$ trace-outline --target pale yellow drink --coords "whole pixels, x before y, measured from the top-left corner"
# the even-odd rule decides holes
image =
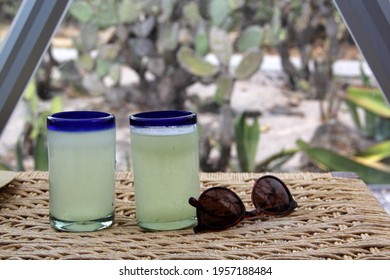
[[[77,231],[90,231],[109,226],[113,222],[114,216],[115,164],[115,128],[94,131],[68,132],[48,130],[49,162],[50,197],[50,214],[51,222],[58,226],[63,227],[62,230]]]
[[[131,151],[135,184],[136,216],[139,226],[151,230],[168,230],[184,228],[193,225],[196,221],[196,210],[188,202],[189,197],[199,197],[199,168],[198,145],[198,137],[196,125],[191,125],[173,128],[169,127],[158,128],[154,127],[148,128],[141,128],[131,127]]]

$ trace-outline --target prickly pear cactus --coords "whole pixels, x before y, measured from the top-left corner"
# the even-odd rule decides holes
[[[247,79],[261,67],[262,57],[261,47],[265,39],[264,26],[256,23],[265,21],[270,0],[259,1],[251,0],[104,0],[75,0],[69,12],[80,24],[80,37],[75,40],[75,46],[79,53],[79,60],[76,64],[81,75],[93,73],[103,81],[109,80],[112,86],[120,86],[122,67],[132,68],[139,76],[139,88],[136,102],[153,106],[182,109],[185,103],[187,87],[196,82],[216,84],[215,101],[220,110],[221,120],[225,118],[222,108],[226,111],[233,112],[230,103],[235,83],[239,79]],[[220,136],[219,143],[222,161],[218,164],[219,170],[224,170],[229,162],[225,159],[230,156],[230,146],[235,139]],[[231,122],[221,121],[221,131],[231,131],[233,125],[226,127]],[[237,54],[240,58],[237,68],[232,68],[232,60]],[[240,155],[243,149],[248,150],[248,144],[238,146]],[[242,126],[246,134],[249,127]],[[251,159],[247,165],[251,166]]]
[[[177,56],[180,64],[183,68],[192,74],[199,77],[208,77],[216,75],[218,72],[218,67],[193,54],[191,50],[187,47],[182,47],[179,51]]]
[[[239,64],[235,70],[234,75],[237,79],[246,79],[253,75],[259,68],[262,62],[263,56],[261,52],[258,48],[252,48],[254,49],[249,49],[243,56]]]

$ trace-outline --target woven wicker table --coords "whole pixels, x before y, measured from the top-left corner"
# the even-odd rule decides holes
[[[44,172],[21,172],[11,184],[0,190],[0,259],[390,259],[390,218],[373,195],[361,180],[335,177],[328,173],[307,173],[275,174],[286,182],[299,206],[292,214],[284,217],[250,219],[229,230],[195,235],[191,229],[163,232],[144,232],[136,225],[135,214],[133,182],[129,173],[117,173],[116,198],[116,218],[114,226],[106,230],[89,233],[72,233],[58,232],[50,228],[48,214],[48,174]],[[232,189],[242,198],[248,209],[252,209],[250,194],[254,180],[263,174],[231,173],[201,173],[202,189],[217,185],[225,185]]]

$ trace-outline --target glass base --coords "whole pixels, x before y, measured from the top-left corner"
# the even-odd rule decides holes
[[[96,231],[108,228],[109,227],[113,224],[114,218],[114,213],[110,215],[103,218],[94,220],[86,221],[66,221],[50,216],[50,223],[53,228],[59,231],[74,232],[89,232]]]
[[[154,223],[144,222],[138,221],[138,226],[145,230],[152,231],[167,231],[172,230],[183,229],[191,227],[195,225],[197,221],[196,222],[196,218],[190,218],[192,219],[187,219],[179,221],[171,222],[163,222],[159,223],[155,222]]]

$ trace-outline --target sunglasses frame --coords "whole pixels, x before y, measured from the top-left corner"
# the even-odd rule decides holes
[[[255,207],[255,210],[252,210],[257,212],[257,215],[264,214],[266,215],[277,216],[281,215],[282,216],[289,213],[295,209],[298,205],[296,201],[294,199],[290,191],[284,182],[279,178],[275,176],[271,175],[265,175],[256,180],[256,181],[252,189],[251,198],[252,203]],[[275,212],[268,211],[263,209],[255,202],[254,195],[254,190],[257,186],[261,180],[267,180],[265,179],[270,179],[275,180],[283,187],[288,197],[289,201],[289,208],[283,211],[275,213]]]
[[[234,226],[238,224],[249,215],[252,216],[251,212],[247,212],[244,204],[237,194],[231,190],[224,186],[215,186],[203,191],[198,200],[193,197],[189,198],[189,204],[197,209],[196,211],[198,223],[193,229],[195,233],[207,231],[217,231],[225,229]],[[202,206],[202,204],[198,201],[202,201],[202,197],[206,196],[207,192],[214,191],[216,190],[222,192],[227,192],[231,195],[235,197],[239,203],[241,210],[242,208],[241,214],[238,219],[233,222],[227,226],[223,227],[208,225],[201,221],[200,217],[201,215],[201,211],[213,217],[213,213],[212,213]]]
[[[219,231],[227,229],[235,226],[239,223],[246,218],[256,217],[261,215],[272,216],[282,216],[291,213],[298,205],[294,199],[290,191],[286,185],[282,180],[275,176],[271,175],[264,175],[256,180],[252,188],[251,199],[252,203],[255,207],[255,209],[251,211],[247,211],[245,206],[241,198],[233,191],[224,186],[217,186],[209,188],[202,192],[202,193],[197,200],[193,197],[189,198],[189,204],[196,208],[198,223],[193,229],[195,233],[198,233],[210,231]],[[201,217],[202,213],[201,212],[205,213],[213,217],[213,213],[206,209],[201,203],[203,197],[210,191],[226,192],[237,200],[241,209],[241,213],[236,220],[223,227],[210,225],[203,222]],[[261,181],[267,179],[276,180],[283,188],[287,195],[289,200],[289,206],[286,210],[279,212],[274,212],[265,210],[261,208],[258,204],[255,199],[255,188],[258,188]]]

